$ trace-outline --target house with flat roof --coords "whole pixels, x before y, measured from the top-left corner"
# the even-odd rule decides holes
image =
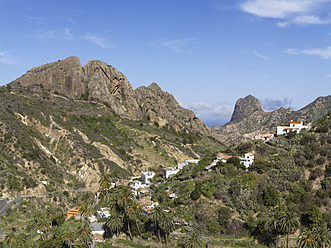
[[[143,181],[145,184],[149,184],[151,182],[148,180],[154,179],[152,178],[156,175],[155,174],[154,172],[142,172],[141,175],[141,177]]]
[[[299,133],[303,130],[308,130],[310,129],[310,125],[305,126],[303,125],[303,121],[296,121],[290,120],[290,124],[285,126],[277,126],[277,135],[282,135],[287,134],[291,131],[294,132]]]

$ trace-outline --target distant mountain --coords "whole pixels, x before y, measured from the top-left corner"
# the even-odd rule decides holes
[[[89,61],[83,68],[77,57],[71,57],[64,60],[36,67],[8,85],[0,87],[0,183],[1,189],[0,196],[6,197],[16,194],[39,194],[61,189],[82,188],[96,190],[99,185],[98,181],[102,174],[117,170],[124,175],[137,175],[142,171],[169,166],[174,166],[179,162],[192,158],[198,158],[207,151],[217,151],[225,147],[212,136],[213,132],[190,111],[179,106],[172,95],[161,90],[157,84],[153,83],[148,87],[141,87],[134,90],[124,75],[114,68],[100,61]]]
[[[301,120],[307,122],[313,122],[318,120],[324,116],[331,108],[331,95],[324,97],[320,97],[305,107],[297,111],[293,111],[290,107],[289,109],[281,108],[271,112],[264,112],[261,108],[260,100],[248,94],[248,96],[244,98],[240,98],[237,102],[230,122],[220,127],[212,127],[211,129],[217,134],[217,138],[226,144],[237,144],[247,139],[250,139],[254,137],[258,134],[267,133],[275,133],[277,125],[282,122],[288,123],[291,120]]]
[[[259,100],[253,96],[251,95],[249,95],[244,98],[242,98],[238,99],[235,105],[234,111],[233,113],[230,121],[240,120],[249,116],[255,112],[258,111],[262,111],[261,104]]]

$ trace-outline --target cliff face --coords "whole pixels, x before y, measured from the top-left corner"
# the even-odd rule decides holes
[[[253,96],[251,95],[249,95],[244,98],[242,98],[238,99],[235,106],[234,111],[231,118],[231,121],[233,121],[245,118],[251,115],[255,112],[258,111],[262,111],[261,104],[259,100]]]
[[[265,112],[261,109],[261,105],[259,100],[250,95],[244,98],[240,98],[237,102],[230,122],[220,127],[213,127],[212,129],[216,134],[218,139],[227,144],[237,144],[246,140],[249,140],[253,138],[258,134],[267,133],[275,133],[277,125],[281,122],[288,122],[291,120],[301,120],[307,122],[313,122],[318,120],[324,116],[331,108],[331,96],[321,97],[317,98],[316,100],[305,107],[297,111],[293,111],[290,107],[289,109],[281,108],[271,112]]]
[[[13,85],[29,86],[38,84],[42,84],[44,88],[61,94],[72,99],[95,100],[108,103],[112,110],[121,117],[133,120],[143,120],[152,122],[157,122],[160,126],[171,125],[177,130],[200,133],[204,135],[212,135],[208,127],[197,118],[192,111],[181,108],[172,95],[162,91],[158,85],[154,83],[147,87],[140,87],[134,91],[126,76],[111,66],[101,61],[90,61],[82,67],[77,57],[70,57],[66,59],[34,68],[29,71],[24,75],[11,83]]]

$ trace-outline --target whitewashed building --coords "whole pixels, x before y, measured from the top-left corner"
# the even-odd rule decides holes
[[[296,121],[290,120],[290,125],[282,126],[277,126],[277,135],[283,135],[289,133],[290,131],[298,133],[300,133],[303,129],[308,130],[309,130],[309,126],[304,126],[302,121]]]
[[[162,169],[164,170],[164,174],[165,178],[169,178],[175,175],[179,172],[180,169],[172,167],[170,167]]]
[[[247,153],[243,156],[245,157],[240,158],[240,163],[244,165],[247,168],[252,165],[252,164],[254,161],[254,154],[250,153]]]
[[[143,181],[145,184],[149,184],[151,179],[154,179],[152,178],[156,175],[155,174],[154,172],[142,172],[141,175],[141,177]]]

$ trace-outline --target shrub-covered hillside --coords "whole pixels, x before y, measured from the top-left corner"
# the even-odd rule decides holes
[[[210,150],[214,151],[223,146],[212,138],[184,130],[175,130],[169,125],[160,126],[158,122],[149,120],[139,121],[134,121],[120,117],[112,110],[107,102],[78,100],[71,99],[62,95],[57,92],[46,89],[41,84],[25,87],[18,85],[14,87],[8,86],[0,87],[0,184],[2,197],[8,197],[16,194],[27,195],[40,194],[53,191],[56,189],[85,188],[96,190],[99,186],[97,182],[102,174],[118,169],[125,175],[138,174],[142,171],[162,165],[170,166],[189,158],[196,158]],[[40,182],[47,181],[47,187]]]
[[[236,147],[229,147],[225,152],[233,156],[240,155],[249,151],[255,151],[255,159],[253,165],[246,171],[233,160],[228,159],[228,163],[218,162],[216,171],[208,172],[204,171],[205,166],[209,165],[216,155],[212,154],[203,158],[198,165],[185,167],[180,173],[164,184],[155,189],[154,199],[174,209],[178,217],[183,218],[204,235],[222,235],[240,237],[254,236],[261,243],[272,246],[279,242],[277,238],[282,237],[281,242],[285,245],[287,234],[294,239],[292,243],[296,241],[300,232],[303,233],[301,239],[307,231],[319,233],[331,227],[331,167],[330,163],[331,153],[331,122],[330,113],[318,122],[313,124],[313,128],[308,132],[297,134],[291,134],[285,137],[278,137],[266,142],[258,140],[242,143]],[[168,197],[174,192],[178,198],[172,200]],[[330,230],[327,231],[330,239]],[[293,223],[287,227],[288,222]]]

